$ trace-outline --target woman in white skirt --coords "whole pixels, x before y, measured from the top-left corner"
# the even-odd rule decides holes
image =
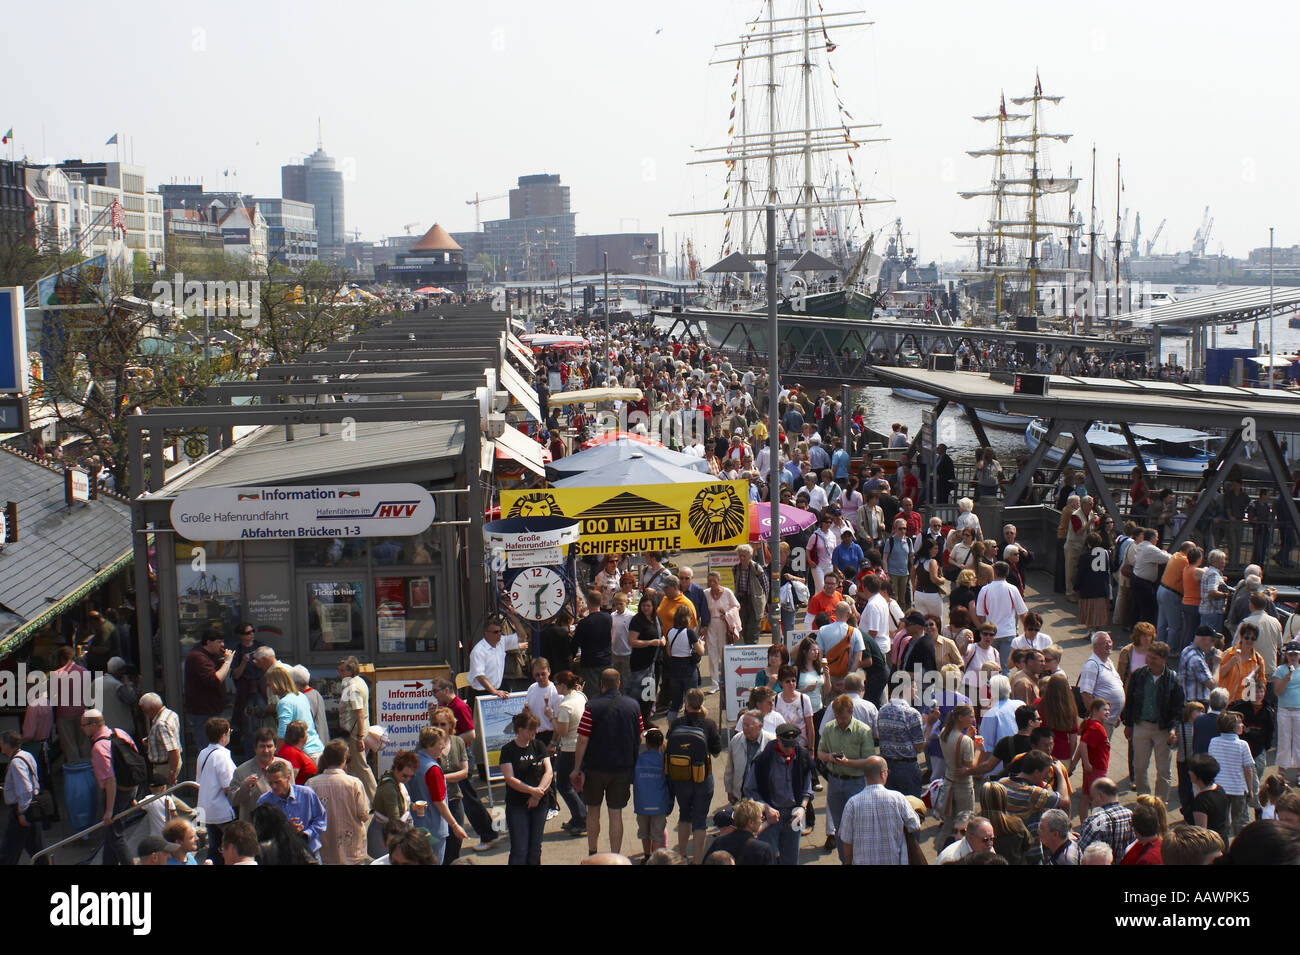
[[[936,543],[932,539],[923,537],[916,558],[913,606],[924,615],[933,615],[937,618],[941,618],[943,610],[943,601],[942,586],[946,581],[941,572],[940,563],[935,555]]]

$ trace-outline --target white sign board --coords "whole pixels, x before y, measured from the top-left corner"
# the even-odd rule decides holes
[[[723,647],[723,700],[726,710],[728,723],[733,724],[745,708],[750,692],[755,685],[755,676],[766,667],[769,644],[732,644]]]
[[[435,505],[429,492],[415,484],[350,484],[341,483],[312,486],[279,486],[228,488],[199,488],[180,491],[170,508],[172,527],[184,538],[196,541],[383,537],[411,537],[424,531],[435,518]]]
[[[75,501],[88,502],[90,498],[90,479],[87,471],[77,468],[71,468],[69,471],[71,483],[71,498]]]
[[[795,650],[801,641],[806,637],[816,635],[817,631],[813,630],[792,629],[784,632],[785,640],[785,645],[790,653],[792,662],[794,657]]]
[[[504,699],[493,696],[476,696],[475,701],[475,720],[480,748],[480,765],[487,767],[490,782],[504,779],[499,767],[500,750],[503,746],[516,736],[512,724],[513,717],[524,711],[526,703],[526,692],[514,692]]]
[[[527,551],[511,551],[507,553],[507,567],[512,568],[518,568],[540,566],[555,566],[564,564],[564,558],[561,548],[556,547]]]
[[[402,750],[417,751],[420,730],[428,724],[428,703],[434,699],[432,679],[378,680],[375,690],[375,710],[378,722],[388,730],[388,740],[379,756],[380,773],[390,769],[395,755]]]
[[[516,532],[506,532],[484,529],[484,541],[486,548],[493,551],[502,550],[512,553],[541,550],[560,549],[579,541],[581,534],[581,525],[579,521],[573,520],[565,526],[551,529]]]

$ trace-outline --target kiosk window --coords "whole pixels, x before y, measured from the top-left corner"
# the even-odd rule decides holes
[[[361,538],[347,538],[339,537],[296,541],[294,545],[294,553],[296,565],[301,568],[338,567],[365,567],[368,559],[368,540]]]
[[[242,604],[240,566],[233,556],[233,545],[225,542],[195,543],[177,541],[175,547],[178,611],[178,632],[183,656],[197,644],[200,634],[208,628],[216,629],[228,640],[232,640],[240,625]]]
[[[373,544],[371,550],[374,566],[413,565],[420,566],[434,563],[438,558],[438,545],[437,528],[431,526],[419,535],[408,537],[397,537],[377,539]]]
[[[307,616],[309,649],[317,651],[354,650],[364,649],[365,622],[364,587],[361,581],[348,580],[344,581],[308,581],[305,586],[307,605]]]
[[[375,577],[375,604],[377,621],[378,649],[379,654],[431,653],[440,651],[437,637],[432,579],[426,576]]]

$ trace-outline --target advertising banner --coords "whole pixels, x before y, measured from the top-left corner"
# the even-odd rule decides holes
[[[480,746],[480,765],[487,767],[490,781],[498,781],[504,778],[499,768],[500,749],[516,736],[512,724],[513,717],[524,711],[527,693],[516,692],[503,699],[493,696],[479,696],[475,698],[475,723],[478,733],[477,740]]]
[[[528,517],[548,515],[571,517],[581,522],[581,538],[570,553],[584,555],[612,552],[633,553],[652,551],[726,549],[748,541],[748,484],[747,480],[673,484],[567,488],[501,492],[501,509],[504,517]]]
[[[27,391],[27,330],[23,286],[0,288],[0,393],[21,394]]]
[[[196,541],[359,537],[401,537],[418,535],[431,524],[436,514],[433,499],[426,490],[414,484],[334,484],[328,485],[225,488],[198,488],[180,491],[170,507],[172,526],[180,536]]]

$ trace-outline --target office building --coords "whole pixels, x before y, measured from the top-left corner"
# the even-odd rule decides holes
[[[309,203],[288,198],[271,198],[257,198],[252,202],[265,218],[267,229],[267,253],[271,259],[293,270],[300,269],[310,262],[318,259],[318,237],[315,221],[315,208]]]
[[[79,159],[71,159],[59,164],[59,168],[71,178],[77,175],[86,185],[89,221],[86,240],[80,250],[90,257],[106,251],[112,236],[115,217],[120,226],[127,249],[144,254],[151,266],[159,265],[163,259],[164,242],[163,200],[160,193],[145,191],[145,166],[119,162],[85,162]],[[120,204],[120,213],[114,214],[114,203]]]
[[[561,185],[560,176],[552,174],[520,176],[517,188],[511,190],[509,196],[510,218],[484,221],[483,251],[493,259],[497,280],[550,280],[567,273],[571,262],[575,262],[575,217],[570,208],[569,187]]]

